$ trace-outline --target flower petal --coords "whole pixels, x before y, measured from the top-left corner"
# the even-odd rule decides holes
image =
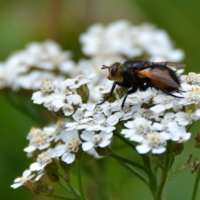
[[[94,146],[92,142],[91,141],[89,142],[84,142],[82,145],[82,147],[83,151],[87,151],[92,148],[94,147],[92,146]]]
[[[65,153],[64,155],[63,153],[62,160],[68,164],[72,163],[75,159],[75,154],[67,153]]]
[[[136,150],[141,154],[143,154],[148,153],[151,149],[148,145],[144,144],[142,144],[137,146],[136,145]]]

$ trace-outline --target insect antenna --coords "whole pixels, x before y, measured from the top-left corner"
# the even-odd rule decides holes
[[[105,65],[103,65],[101,69],[106,69],[111,68]]]

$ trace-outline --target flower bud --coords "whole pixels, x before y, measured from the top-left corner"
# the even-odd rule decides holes
[[[174,151],[173,151],[175,155],[177,155],[181,154],[182,150],[183,152],[184,147],[183,143],[175,143],[174,148],[173,146],[174,150],[173,148]]]
[[[108,147],[103,148],[99,147],[96,147],[95,149],[99,156],[105,156],[109,154],[109,150]]]
[[[48,194],[50,194],[54,193],[54,187],[50,185],[49,187],[48,185]]]
[[[37,195],[41,193],[47,193],[48,189],[48,188],[47,184],[39,180],[40,181],[35,181],[27,180],[23,185],[23,186],[25,189],[26,190],[31,194],[33,195]]]
[[[66,173],[63,177],[63,178],[65,182],[69,182],[70,180],[70,178]]]
[[[48,176],[51,181],[56,182],[59,180],[59,176],[57,174],[58,167],[55,161],[52,161],[52,162],[48,164],[45,168],[46,171]]]
[[[200,166],[200,162],[195,162],[191,164],[190,165],[191,173],[192,173],[196,172],[199,168]]]
[[[77,89],[77,93],[81,96],[82,100],[83,103],[87,103],[89,96],[89,90],[87,86],[87,84],[85,84],[83,85],[78,88]]]
[[[197,148],[200,148],[200,133],[199,131],[195,137],[195,142],[194,146]]]

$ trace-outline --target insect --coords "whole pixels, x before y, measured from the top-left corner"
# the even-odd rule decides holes
[[[124,106],[125,102],[128,95],[133,93],[138,90],[144,91],[149,88],[154,88],[163,92],[168,95],[178,98],[183,98],[173,95],[172,92],[178,92],[180,85],[180,79],[176,72],[169,67],[185,67],[185,64],[183,64],[172,62],[150,62],[145,60],[137,59],[134,60],[128,60],[121,64],[120,62],[116,62],[110,66],[103,65],[102,69],[108,69],[109,73],[107,78],[114,81],[113,85],[109,94],[103,101],[98,104],[98,105],[102,104],[111,97],[115,89],[116,85],[126,88],[130,88],[124,98],[122,102],[122,109]]]

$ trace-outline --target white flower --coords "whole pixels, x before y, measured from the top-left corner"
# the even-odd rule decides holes
[[[149,109],[139,108],[141,109],[139,109],[135,112],[134,113],[132,116],[134,118],[136,118],[141,117],[151,121],[153,120],[155,121],[159,121],[159,114],[154,112]]]
[[[50,79],[54,80],[57,79],[63,80],[64,76],[60,73],[56,74],[56,71],[66,72],[68,68],[72,65],[72,61],[70,60],[71,54],[69,51],[63,51],[59,45],[52,41],[46,41],[42,43],[32,43],[28,44],[25,50],[20,51],[13,54],[3,63],[3,70],[0,70],[0,86],[6,87],[10,87],[14,90],[18,90],[21,88],[27,90],[38,90],[40,86],[41,81],[46,79]],[[62,66],[64,62],[66,69],[62,71],[63,67]],[[1,75],[1,73],[6,74],[6,77]],[[71,65],[67,64],[69,62]]]
[[[170,120],[170,121],[176,117],[176,115],[175,114],[171,112],[167,112],[166,114],[165,112],[164,119],[166,120]]]
[[[181,76],[181,79],[187,83],[191,85],[196,85],[197,86],[198,85],[199,87],[200,83],[200,74],[197,74],[193,72],[189,72],[191,73],[188,73],[188,75],[185,75]]]
[[[15,79],[15,82],[13,86],[13,90],[19,90],[17,89],[22,88],[26,90],[34,90],[34,91],[39,89],[42,81],[46,80],[47,79],[56,81],[57,80],[62,80],[65,78],[63,77],[57,77],[54,73],[46,71],[34,70],[33,69],[30,73],[21,75]]]
[[[170,139],[170,135],[164,132],[157,132],[155,131],[151,133],[144,136],[144,139],[141,144],[136,146],[136,150],[141,154],[144,154],[150,152],[148,151],[152,151],[153,154],[160,154],[164,152],[165,152],[167,143],[167,142],[165,141]]]
[[[99,130],[100,130],[104,131],[108,133],[111,132],[117,128],[113,125],[116,125],[118,123],[119,119],[117,115],[112,115],[107,118],[102,119],[104,120],[99,121]],[[87,130],[89,130],[88,128]]]
[[[127,99],[129,100],[130,98],[130,101],[139,101],[137,102],[141,104],[144,103],[149,103],[149,102],[156,94],[155,90],[149,89],[145,91],[138,91],[130,95],[129,94]]]
[[[200,87],[193,87],[191,90],[185,93],[184,94],[184,98],[180,100],[180,103],[178,104],[184,105],[199,104],[200,104]]]
[[[56,125],[53,125],[46,127],[43,128],[44,133],[50,136],[51,136],[48,141],[50,141],[54,140],[56,143],[60,138],[61,140],[61,131],[65,129],[65,122],[62,120],[58,120]]]
[[[25,183],[29,181],[36,175],[32,174],[31,175],[31,170],[25,170],[22,175],[22,177],[17,178],[14,180],[14,184],[11,185],[12,188],[15,189],[19,187],[25,185],[23,184],[27,184]]]
[[[40,91],[38,91],[34,93],[33,94],[32,99],[35,104],[41,104],[45,102],[49,102],[52,101],[52,94],[54,91],[55,87],[53,83],[52,84],[51,80],[47,79],[46,80],[41,82]]]
[[[183,51],[179,49],[175,50],[173,49],[173,45],[166,31],[162,30],[158,30],[157,31],[156,26],[149,24],[143,24],[139,26],[137,26],[134,31],[134,27],[132,30],[133,31],[136,38],[136,45],[140,47],[141,48],[143,52],[145,52],[150,55],[150,59],[154,59],[155,61],[168,60],[178,61],[182,59],[184,55]]]
[[[154,104],[158,104],[157,105],[150,108],[150,109],[156,113],[160,113],[168,109],[173,108],[175,110],[177,110],[182,106],[178,105],[178,101],[179,101],[177,98],[167,95],[160,94],[155,97],[154,98]]]
[[[88,33],[89,34],[82,34],[80,37],[80,42],[84,44],[85,46],[82,47],[83,52],[87,55],[90,55],[97,54],[99,50],[99,45],[101,45],[99,38],[103,34],[104,30],[103,26],[100,24],[96,24],[89,28]]]
[[[141,118],[136,118],[135,120],[131,121],[129,121],[124,124],[128,129],[123,129],[121,132],[121,134],[124,134],[126,138],[130,138],[131,141],[140,142],[142,141],[144,137],[143,136],[147,134],[151,133],[151,122],[146,120],[147,119]]]
[[[74,130],[72,131],[63,130],[61,133],[61,136],[62,140],[66,143],[62,144],[58,144],[55,148],[53,153],[52,149],[51,152],[55,157],[59,157],[61,156],[62,161],[66,162],[68,164],[72,163],[75,159],[75,155],[78,151],[79,150],[79,146],[81,143],[81,142],[78,135],[77,131]]]
[[[96,87],[95,89],[101,93],[104,94],[110,93],[110,91],[112,87],[113,83],[110,81],[108,81],[104,84],[106,85],[101,85]]]
[[[189,139],[191,135],[191,133],[187,132],[186,131],[185,127],[177,125],[177,123],[175,122],[171,122],[167,124],[168,130],[171,135],[171,140],[179,142],[184,142],[188,140],[189,140]]]
[[[78,130],[85,129],[89,127],[90,127],[90,128],[95,126],[98,125],[97,121],[96,121],[92,118],[87,118],[81,119],[81,118],[76,122],[70,122],[66,123],[67,130],[72,130],[76,129]]]
[[[51,162],[52,162],[52,160],[51,156],[49,152],[42,152],[39,156],[38,154],[37,161],[35,162],[30,165],[30,170],[33,171],[38,171],[43,170],[45,166]]]
[[[46,132],[40,129],[33,127],[30,131],[27,137],[30,141],[29,146],[24,149],[24,151],[26,151],[28,153],[32,152],[37,149],[42,150],[48,148],[50,146],[50,142],[52,139],[51,140],[52,135],[47,134],[51,132]]]
[[[66,104],[62,107],[63,112],[65,116],[69,116],[73,114],[74,112],[74,107],[70,105]]]
[[[82,100],[80,96],[80,95],[75,94],[73,95],[68,95],[66,98],[66,102],[70,105],[77,106],[81,104],[82,104]]]
[[[86,151],[88,154],[93,156],[94,158],[98,159],[103,158],[103,156],[99,156],[97,152],[96,152],[94,148],[89,149],[88,151]]]
[[[180,112],[176,113],[176,116],[175,121],[177,121],[179,125],[184,126],[186,126],[193,123],[195,121],[199,120],[200,118],[200,109],[196,110],[197,111],[190,113],[192,112],[186,112],[188,113],[182,112]]]
[[[72,116],[75,121],[80,121],[80,120],[85,118],[84,114],[85,115],[84,109],[85,110],[86,105],[84,104],[82,104],[80,108],[78,108],[74,114]]]
[[[101,147],[101,148],[105,147],[110,144],[111,141],[109,140],[112,138],[113,132],[109,133],[102,131],[98,134],[94,134],[96,133],[93,131],[83,131],[80,137],[84,140],[87,141],[82,144],[83,151],[87,151],[94,147]]]
[[[58,67],[60,71],[66,74],[69,74],[71,78],[72,77],[76,75],[79,74],[78,70],[73,70],[76,69],[77,69],[76,63],[75,62],[71,60],[66,60],[68,61],[65,61],[61,63],[60,64]]]
[[[44,102],[44,106],[48,108],[48,110],[56,112],[66,104],[65,102],[66,100],[66,96],[63,94],[57,94],[53,93],[51,96],[51,101],[47,102]]]
[[[95,73],[91,73],[88,77],[84,77],[83,75],[78,75],[74,80],[73,78],[74,83],[71,87],[70,85],[70,89],[75,89],[80,87],[85,84],[89,83],[91,80],[96,74]]]
[[[114,129],[115,131],[115,127],[114,125],[118,123],[119,119],[117,116],[118,115],[112,115],[107,118],[101,113],[95,113],[94,116],[86,118],[81,118],[76,122],[70,122],[66,123],[67,130],[75,130],[73,129],[81,130],[86,129],[84,130],[93,131],[104,131],[108,133],[113,131]]]
[[[157,61],[165,60],[178,61],[182,59],[184,55],[183,51],[179,49],[174,50],[173,45],[167,33],[163,30],[158,30],[154,25],[148,24],[144,24],[137,26],[132,25],[127,21],[121,20],[108,25],[106,27],[101,24],[96,24],[90,27],[87,32],[80,36],[80,41],[83,45],[82,50],[85,54],[90,56],[109,57],[116,55],[126,56],[128,58],[132,58],[143,54],[147,54],[151,60],[153,59]]]

